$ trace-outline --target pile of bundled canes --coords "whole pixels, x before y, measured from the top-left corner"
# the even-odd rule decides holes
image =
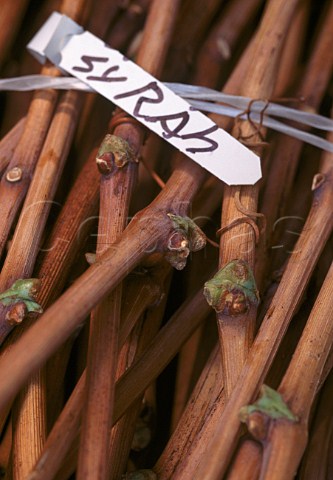
[[[241,119],[211,114],[211,119],[260,156],[263,175],[257,184],[228,186],[98,94],[74,90],[38,89],[29,91],[1,91],[0,156],[0,457],[1,475],[8,480],[82,479],[235,480],[251,479],[280,480],[322,480],[333,478],[333,349],[333,273],[332,258],[333,153],[264,127],[264,110],[259,121],[251,119],[251,103]],[[333,32],[333,5],[331,1],[289,0],[104,0],[93,2],[81,0],[2,0],[0,22],[0,57],[1,79],[39,74],[57,78],[63,74],[52,62],[41,66],[24,48],[54,10],[66,15],[162,81],[197,85],[266,102],[278,102],[298,110],[330,117],[332,94]],[[120,162],[113,144],[119,141],[130,157]],[[285,118],[283,123],[306,130],[301,126]]]

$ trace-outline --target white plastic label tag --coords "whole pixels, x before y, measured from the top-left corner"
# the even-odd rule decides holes
[[[180,97],[133,62],[129,60],[118,51],[111,48],[98,38],[80,27],[64,15],[53,13],[49,19],[28,45],[28,49],[40,62],[43,57],[50,60],[63,70],[75,76],[159,135],[200,165],[229,185],[253,184],[261,178],[260,158],[230,135]]]

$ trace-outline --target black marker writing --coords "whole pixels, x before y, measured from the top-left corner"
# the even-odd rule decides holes
[[[92,76],[87,76],[87,80],[100,81],[108,82],[121,81],[126,81],[127,79],[127,77],[109,77],[109,74],[115,71],[117,71],[119,70],[119,66],[114,66],[109,68],[101,75],[103,76],[96,76],[90,75]]]
[[[203,131],[192,134],[187,134],[182,136],[182,139],[186,140],[191,139],[197,139],[202,140],[208,142],[211,146],[212,147],[200,148],[186,148],[186,152],[187,151],[191,153],[198,153],[211,152],[217,149],[219,145],[218,144],[215,140],[206,137],[206,135],[208,135],[214,132],[220,128],[216,125],[213,125],[212,127]]]
[[[189,105],[188,110],[162,115],[154,115],[145,113],[144,108],[145,104],[162,104],[165,99],[163,91],[156,81],[151,81],[147,85],[133,90],[118,94],[114,96],[115,103],[119,100],[131,97],[138,97],[132,112],[128,112],[138,119],[142,118],[145,122],[154,123],[159,123],[163,131],[162,135],[164,139],[178,138],[184,140],[200,140],[206,143],[206,146],[199,147],[187,146],[186,151],[193,154],[198,153],[212,152],[218,148],[218,142],[207,136],[219,129],[216,125],[202,131],[183,134],[181,133],[190,122],[191,118],[191,108]],[[100,75],[87,75],[86,80],[106,82],[124,82],[125,87],[128,77],[124,76],[114,77],[109,74],[116,72],[120,69],[119,65],[114,65],[109,67]],[[87,66],[75,66],[72,70],[87,73],[93,73],[95,63],[105,63],[111,60],[107,57],[102,57],[82,55],[81,60]],[[165,105],[165,111],[170,111],[170,104]]]
[[[138,100],[133,111],[133,115],[140,118],[143,118],[148,121],[149,116],[143,115],[141,113],[141,108],[144,103],[157,104],[161,103],[164,99],[164,95],[162,89],[158,86],[157,82],[151,82],[143,87],[121,94],[116,95],[114,98],[116,100],[130,97],[131,96],[135,96],[145,92],[151,91],[156,94],[155,98],[141,96]]]
[[[79,67],[77,66],[73,67],[73,70],[88,73],[93,71],[94,67],[94,62],[101,62],[103,63],[108,62],[109,58],[107,57],[96,57],[84,55],[80,59],[88,66],[84,67]],[[109,74],[119,70],[119,66],[117,64],[116,66],[112,66],[107,69],[101,76],[95,76],[93,75],[87,76],[87,80],[98,81],[108,82],[121,81],[126,81],[128,77],[110,77]]]
[[[88,66],[84,67],[79,67],[77,66],[73,67],[73,70],[81,72],[89,72],[93,71],[94,67],[94,62],[100,62],[104,63],[109,61],[109,57],[95,57],[86,55],[82,55],[84,56],[81,56],[81,60]]]

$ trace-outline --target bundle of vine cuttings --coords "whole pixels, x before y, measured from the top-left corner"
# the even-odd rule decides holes
[[[332,1],[288,0],[106,0],[95,2],[80,0],[2,0],[0,20],[0,139],[0,465],[2,478],[17,480],[73,479],[84,480],[288,480],[325,480],[333,478],[333,294],[332,238],[333,220],[333,122],[332,118],[333,8]],[[127,73],[94,50],[80,57],[83,63],[68,73],[59,59],[67,47],[72,27],[85,47],[88,31],[100,47],[118,55]],[[40,29],[53,40],[49,19],[53,11],[70,26],[57,29],[58,43],[47,44],[60,49],[41,64],[26,47]],[[216,145],[211,133],[228,131],[236,148],[221,147],[221,159],[209,156]],[[250,180],[250,164],[238,157],[238,150],[261,163],[261,180]],[[188,133],[187,122],[200,111],[203,126],[200,133]],[[176,100],[166,102],[158,117],[152,113],[164,97],[166,88],[173,90]],[[133,113],[115,101],[141,94]],[[179,151],[176,143],[194,138],[202,146]],[[170,114],[183,96],[189,110]],[[142,86],[139,68],[151,75],[148,85]],[[119,95],[119,85],[126,80],[133,89]],[[211,174],[221,168],[230,180]],[[200,150],[208,167],[196,162]],[[92,69],[105,66],[98,77]]]

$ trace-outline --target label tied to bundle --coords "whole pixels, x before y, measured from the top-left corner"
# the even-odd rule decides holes
[[[78,78],[143,124],[214,175],[230,185],[240,185],[253,184],[261,178],[260,158],[251,151],[197,110],[136,64],[125,57],[118,51],[111,48],[100,39],[88,32],[67,17],[54,12],[28,45],[29,50],[42,64],[48,59],[64,71]]]

